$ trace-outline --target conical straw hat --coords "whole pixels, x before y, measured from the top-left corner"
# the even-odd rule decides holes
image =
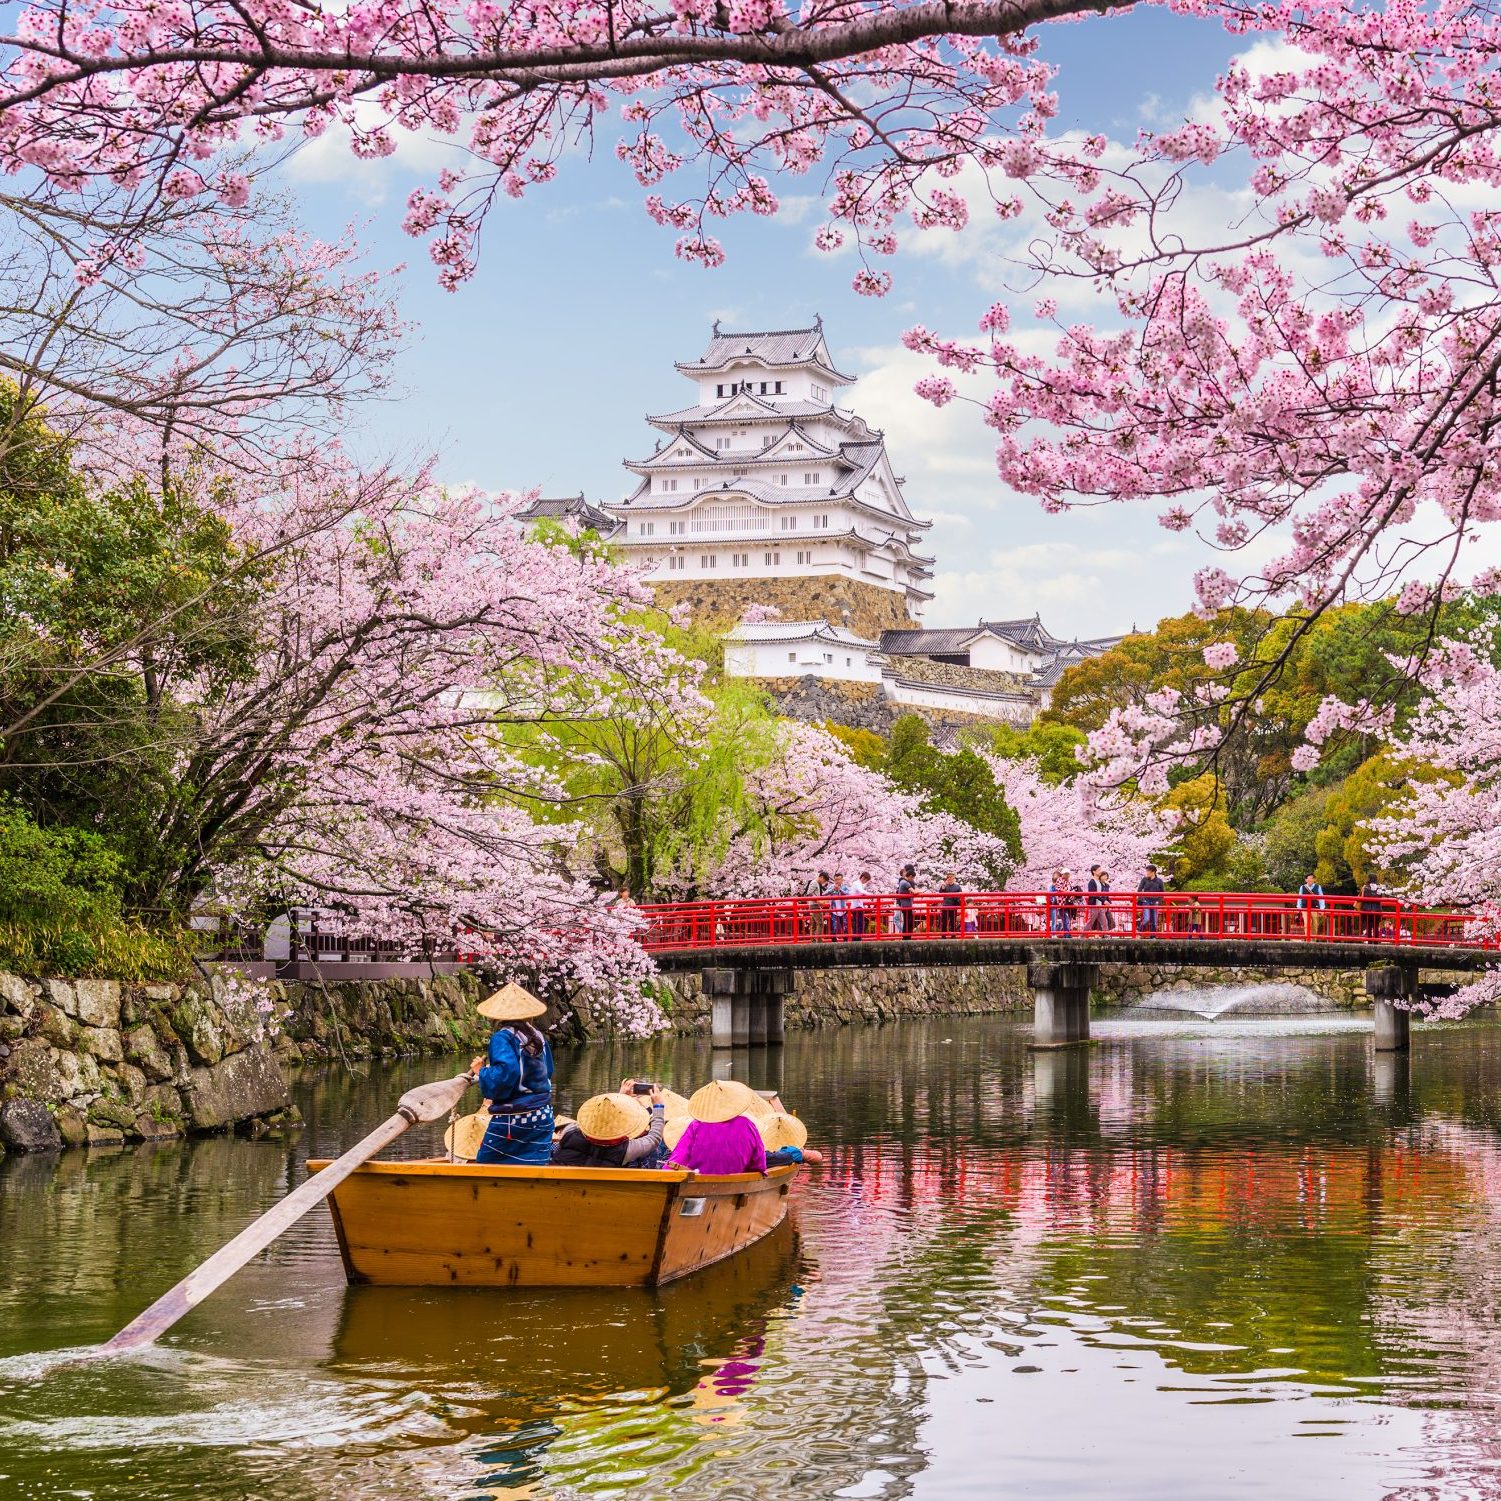
[[[590,1097],[579,1109],[577,1119],[580,1130],[592,1140],[599,1142],[611,1142],[638,1136],[647,1131],[650,1121],[648,1112],[631,1097],[617,1092]]]
[[[753,1113],[758,1098],[746,1086],[736,1081],[715,1080],[694,1092],[689,1102],[691,1117],[703,1123],[719,1123],[731,1120],[739,1116]]]
[[[758,1120],[757,1124],[767,1151],[773,1151],[787,1147],[804,1148],[808,1139],[807,1128],[799,1118],[783,1113],[776,1113],[769,1119]]]
[[[665,1115],[668,1120],[688,1117],[691,1113],[689,1100],[680,1094],[664,1088],[662,1092],[662,1098],[665,1109]]]
[[[530,1019],[544,1014],[547,1006],[517,983],[510,982],[485,1000],[477,1008],[480,1015],[492,1020],[503,1021],[513,1021]]]
[[[475,1161],[491,1118],[488,1111],[483,1110],[459,1118],[446,1129],[444,1136],[444,1145],[456,1159],[468,1162]]]
[[[690,1116],[680,1116],[667,1120],[664,1129],[664,1142],[670,1151],[676,1148],[692,1121]]]
[[[750,1099],[746,1112],[758,1121],[769,1119],[778,1113],[775,1106],[759,1092],[746,1088]]]

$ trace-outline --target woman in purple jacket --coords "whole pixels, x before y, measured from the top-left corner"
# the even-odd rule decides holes
[[[690,1122],[665,1165],[669,1168],[678,1167],[713,1176],[766,1171],[766,1153],[762,1136],[750,1114],[755,1104],[755,1097],[743,1083],[716,1080],[696,1091],[689,1100]]]

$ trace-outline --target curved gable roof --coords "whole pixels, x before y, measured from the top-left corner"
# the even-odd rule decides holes
[[[686,374],[704,374],[723,369],[732,364],[749,361],[769,366],[817,366],[839,384],[853,384],[855,378],[844,375],[833,365],[820,318],[812,327],[748,332],[723,332],[716,321],[706,349],[698,361],[677,363],[676,369]]]

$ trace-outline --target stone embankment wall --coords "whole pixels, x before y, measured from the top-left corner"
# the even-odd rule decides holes
[[[1024,965],[975,966],[944,968],[855,968],[797,972],[796,991],[786,999],[785,1026],[792,1030],[808,1030],[864,1022],[879,1022],[929,1015],[1002,1013],[1030,1010],[1033,1000]],[[1364,989],[1364,968],[1338,970],[1228,966],[1213,969],[1166,965],[1098,964],[1091,999],[1095,1008],[1122,1009],[1158,992],[1184,992],[1212,986],[1299,985],[1341,1009],[1357,1009],[1370,1005]],[[677,1034],[708,1034],[711,1008],[696,970],[662,976],[670,1025]],[[1468,977],[1455,971],[1423,970],[1419,978],[1426,983],[1461,983]]]
[[[777,678],[757,680],[771,696],[778,713],[785,718],[814,723],[830,721],[851,728],[866,729],[882,735],[889,734],[897,719],[915,713],[933,727],[965,727],[994,722],[994,715],[980,715],[900,702],[886,697],[882,685],[824,680],[811,675],[800,678]]]
[[[290,1105],[284,1078],[272,1052],[265,1014],[257,1010],[250,992],[226,976],[191,985],[125,984],[108,980],[32,980],[0,973],[0,1143],[19,1150],[52,1150],[65,1145],[103,1145],[194,1131],[213,1131],[284,1115]]]
[[[860,968],[799,972],[796,991],[786,999],[785,1025],[788,1030],[813,1030],[855,1023],[881,1022],[931,1015],[966,1015],[1028,1010],[1032,1003],[1024,966],[958,966],[950,968]],[[664,997],[672,1030],[685,1036],[709,1033],[712,1006],[702,990],[700,973],[692,971],[662,976],[661,983],[669,993]]]
[[[775,606],[785,621],[825,620],[834,625],[844,625],[866,639],[878,639],[884,629],[913,629],[904,593],[837,575],[769,578],[726,578],[654,582],[652,588],[657,604],[664,609],[687,602],[697,624],[728,629],[737,623],[751,604]],[[790,538],[795,545],[802,539]]]
[[[1364,989],[1364,969],[1350,970],[1259,968],[1232,965],[1214,969],[1164,965],[1100,964],[1096,968],[1096,982],[1091,993],[1095,1006],[1125,1007],[1159,991],[1182,992],[1213,986],[1240,986],[1272,984],[1301,986],[1336,1005],[1348,1009],[1368,1004]]]
[[[423,1052],[448,1052],[481,1045],[491,1029],[475,1012],[480,983],[473,974],[331,985],[277,983],[251,990],[230,973],[187,984],[126,984],[103,980],[31,980],[0,972],[0,1147],[35,1151],[237,1129],[257,1131],[297,1121],[289,1099],[285,1071],[305,1063]],[[256,1000],[270,999],[271,1011],[258,1010]]]

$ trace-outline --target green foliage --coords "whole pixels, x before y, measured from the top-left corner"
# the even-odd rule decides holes
[[[114,921],[119,916],[119,887],[123,874],[120,858],[96,835],[74,827],[53,831],[42,829],[14,802],[0,800],[0,921],[45,926],[64,927]]]
[[[1037,761],[1042,781],[1055,785],[1072,780],[1081,771],[1076,749],[1085,744],[1086,735],[1073,725],[1041,719],[1024,729],[1008,724],[997,725],[989,733],[990,746],[995,755],[1007,760],[1030,759]]]
[[[186,934],[151,929],[123,918],[119,894],[125,877],[122,858],[95,834],[77,828],[41,829],[16,804],[0,799],[0,963],[23,972],[66,975],[102,974],[117,978],[158,978],[182,973],[190,953]]]
[[[1309,872],[1316,873],[1321,884],[1331,888],[1340,885],[1340,878],[1320,853],[1320,838],[1325,826],[1331,793],[1328,788],[1311,788],[1282,805],[1267,826],[1265,836],[1267,877],[1276,890],[1295,890]]]
[[[843,726],[830,721],[825,723],[824,728],[842,744],[852,759],[859,765],[867,769],[878,769],[884,762],[887,752],[887,743],[881,736],[867,729]]]
[[[1045,721],[1086,733],[1098,729],[1115,709],[1143,703],[1147,695],[1169,687],[1189,696],[1199,686],[1215,682],[1228,689],[1228,699],[1204,713],[1223,733],[1212,763],[1206,758],[1178,772],[1176,780],[1190,780],[1211,770],[1220,781],[1230,824],[1243,832],[1255,829],[1310,786],[1328,786],[1340,780],[1381,748],[1375,737],[1357,732],[1333,738],[1319,767],[1305,776],[1294,771],[1291,758],[1326,696],[1352,702],[1388,690],[1397,709],[1399,726],[1417,699],[1413,683],[1393,672],[1388,657],[1410,657],[1428,642],[1431,622],[1400,615],[1387,603],[1344,605],[1325,611],[1312,621],[1296,612],[1280,618],[1263,611],[1227,610],[1206,621],[1191,614],[1161,620],[1154,631],[1129,636],[1111,651],[1068,668],[1056,686]],[[1492,606],[1469,598],[1445,606],[1436,627],[1441,635],[1469,629]],[[1203,661],[1204,647],[1226,641],[1236,644],[1241,662],[1227,674],[1211,668]]]
[[[1212,774],[1207,773],[1178,785],[1163,800],[1161,806],[1175,814],[1177,819],[1171,853],[1173,882],[1180,889],[1214,890],[1227,888],[1231,881],[1230,867],[1238,836],[1228,821],[1221,785]]]
[[[899,718],[892,727],[884,758],[877,767],[898,787],[913,794],[926,810],[950,814],[1004,841],[1014,861],[1021,858],[1020,825],[1015,811],[1010,807],[983,757],[965,748],[949,754],[932,746],[926,721],[910,713]]]
[[[252,607],[267,583],[267,569],[239,554],[226,523],[191,472],[156,489],[142,479],[103,492],[84,484],[71,468],[68,445],[34,418],[16,421],[14,389],[0,385],[0,429],[9,435],[0,463],[0,616],[7,624],[0,646],[0,789],[47,829],[85,828],[103,839],[122,861],[124,897],[135,906],[187,908],[196,893],[172,889],[172,873],[195,863],[193,844],[178,848],[162,835],[162,810],[180,800],[182,762],[195,740],[197,722],[174,702],[169,685],[185,673],[228,685],[248,672],[253,654]]]
[[[748,794],[746,777],[775,757],[777,721],[763,692],[744,679],[700,678],[691,661],[648,698],[621,683],[616,711],[607,717],[518,729],[514,747],[531,763],[545,768],[562,795],[550,802],[534,800],[529,809],[537,818],[571,822],[582,817],[590,824],[596,878],[642,899],[693,891],[700,875],[719,861],[734,838],[757,833],[760,805]],[[669,645],[689,658],[711,647],[707,639],[657,622]],[[703,694],[707,706],[690,709],[692,692],[678,697],[672,686]]]

